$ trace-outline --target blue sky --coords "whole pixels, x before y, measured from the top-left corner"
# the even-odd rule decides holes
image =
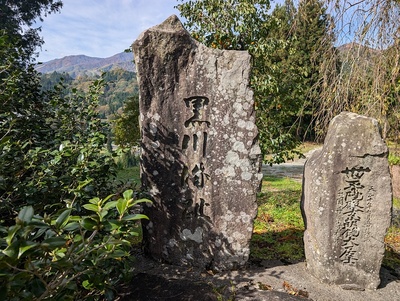
[[[128,48],[143,30],[160,23],[173,14],[179,15],[179,11],[173,8],[179,3],[177,0],[63,0],[63,7],[60,13],[52,14],[44,18],[44,23],[38,22],[37,25],[42,27],[41,35],[44,39],[45,43],[42,47],[38,60],[43,62],[69,55],[83,54],[88,56],[97,57],[108,57],[121,52]]]

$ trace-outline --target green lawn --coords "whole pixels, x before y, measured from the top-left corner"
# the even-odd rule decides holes
[[[271,259],[282,259],[295,261],[304,259],[304,251],[302,239],[304,227],[300,209],[301,184],[288,178],[268,177],[264,177],[262,185],[262,190],[257,199],[258,207],[258,214],[254,223],[254,233],[251,242],[251,257],[254,260]]]
[[[264,177],[262,185],[262,189],[257,198],[258,208],[258,214],[254,222],[254,231],[251,243],[251,259],[256,261],[265,259],[269,260],[274,259],[282,259],[293,262],[305,259],[304,254],[303,239],[304,225],[300,209],[301,187],[300,183],[289,178],[273,177]],[[395,227],[391,227],[385,239],[386,251],[383,264],[391,269],[400,266],[400,228]],[[140,185],[139,167],[133,167],[118,172],[118,180],[125,181],[130,180],[134,183]],[[400,208],[400,200],[394,199],[394,207]]]
[[[140,183],[140,170],[139,166],[135,166],[129,168],[118,170],[117,175],[117,180],[125,182],[127,181],[131,181],[139,185]]]

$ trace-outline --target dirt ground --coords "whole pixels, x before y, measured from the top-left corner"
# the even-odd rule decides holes
[[[308,273],[305,262],[292,263],[279,261],[250,262],[246,269],[234,271],[215,273],[194,268],[181,267],[158,263],[138,253],[137,258],[136,274],[129,286],[125,287],[121,293],[119,300],[126,301],[132,300],[155,301],[167,300],[184,301],[255,300],[293,301],[297,300],[332,301],[393,301],[400,300],[400,270],[389,270],[385,268],[381,268],[381,284],[377,290],[371,291],[355,291],[345,290],[333,285],[323,284]]]

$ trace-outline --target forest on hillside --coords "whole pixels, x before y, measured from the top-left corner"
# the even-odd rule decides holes
[[[67,73],[60,73],[56,72],[41,74],[40,81],[43,90],[51,90],[61,82],[64,85],[65,93],[71,93],[73,89],[80,91],[83,93],[87,93],[92,82],[101,78],[104,82],[104,88],[102,92],[99,96],[99,105],[97,109],[101,119],[113,119],[117,114],[122,114],[124,105],[130,97],[131,98],[138,93],[138,86],[135,73],[133,72],[120,69],[108,71],[101,75],[92,76],[84,75],[74,78]]]

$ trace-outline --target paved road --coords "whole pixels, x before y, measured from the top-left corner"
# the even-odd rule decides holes
[[[264,175],[268,176],[287,177],[292,178],[300,182],[302,181],[304,165],[306,161],[311,155],[314,151],[321,148],[317,148],[308,152],[304,154],[306,158],[299,159],[280,164],[273,164],[272,166],[268,165],[262,165],[262,171]]]

